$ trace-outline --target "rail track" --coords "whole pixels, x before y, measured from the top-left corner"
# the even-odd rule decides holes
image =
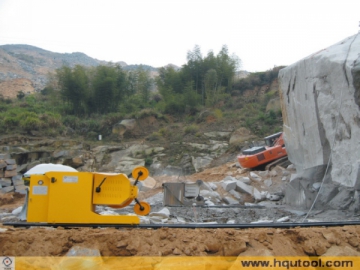
[[[61,227],[70,229],[71,228],[83,227],[100,228],[102,227],[107,228],[115,228],[119,229],[126,228],[152,229],[169,228],[175,228],[194,229],[198,228],[215,229],[229,228],[236,229],[261,228],[285,228],[308,227],[330,227],[341,226],[360,225],[360,221],[338,221],[334,222],[304,222],[300,223],[298,222],[266,223],[262,222],[258,223],[227,224],[200,223],[178,224],[138,224],[134,225],[124,224],[81,224],[59,223],[39,223],[17,222],[7,222],[3,223],[4,226],[23,227],[27,228],[34,227]]]

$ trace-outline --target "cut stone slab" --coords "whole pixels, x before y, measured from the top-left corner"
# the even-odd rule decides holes
[[[250,195],[253,195],[253,187],[246,184],[240,181],[237,181],[236,187],[235,191],[236,189],[237,191],[246,193]]]
[[[254,198],[256,201],[260,201],[262,200],[262,196],[258,189],[254,188],[253,189],[253,194],[252,194]]]
[[[224,197],[223,199],[225,203],[226,203],[230,205],[235,205],[240,203],[238,201],[233,199],[234,198],[228,197]]]
[[[217,185],[213,183],[209,183],[210,186],[212,190],[216,191],[217,189]]]
[[[237,181],[231,180],[227,180],[229,181],[225,181],[221,184],[224,190],[228,192],[231,190],[233,190],[237,187],[236,186]]]
[[[228,192],[238,200],[240,200],[241,199],[241,195],[236,191],[235,190],[231,190]]]

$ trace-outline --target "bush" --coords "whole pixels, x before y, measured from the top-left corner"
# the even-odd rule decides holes
[[[215,109],[214,111],[214,115],[216,118],[217,119],[221,119],[223,116],[223,114],[221,110],[219,109]]]
[[[191,125],[186,127],[185,128],[184,130],[185,134],[194,134],[198,132],[199,128],[197,125]]]
[[[19,119],[17,117],[11,116],[7,116],[9,117],[5,117],[4,120],[4,124],[9,127],[17,126],[19,123]]]
[[[34,130],[38,130],[41,126],[41,121],[36,117],[30,117],[32,116],[24,118],[20,122],[20,127],[25,130],[27,131]]]
[[[147,156],[145,159],[145,166],[149,166],[153,163],[153,159],[151,157]]]
[[[161,138],[161,134],[157,132],[153,132],[152,134],[148,136],[148,140],[152,141],[159,140]]]

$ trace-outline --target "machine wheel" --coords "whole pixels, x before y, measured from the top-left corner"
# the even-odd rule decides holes
[[[135,204],[134,208],[134,212],[138,215],[140,215],[144,216],[148,214],[149,214],[151,208],[149,204],[148,203],[143,201],[144,202],[140,202],[141,206],[139,204]],[[143,210],[141,210],[141,207],[143,207]]]
[[[132,177],[135,179],[139,179],[137,180],[142,181],[144,180],[148,177],[149,173],[147,169],[148,168],[142,167],[138,167],[134,168],[132,172]]]
[[[126,201],[122,204],[120,205],[108,205],[109,207],[119,209],[119,208],[123,208],[129,205],[133,200],[134,199],[130,199]]]

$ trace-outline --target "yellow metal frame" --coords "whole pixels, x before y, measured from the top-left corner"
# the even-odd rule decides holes
[[[113,205],[118,208],[126,207],[138,194],[138,188],[132,185],[126,175],[122,174],[113,174],[82,172],[48,172],[43,175],[32,175],[30,178],[30,186],[28,202],[27,222],[62,223],[97,224],[139,224],[140,222],[138,215],[101,215],[95,212],[95,205]]]

